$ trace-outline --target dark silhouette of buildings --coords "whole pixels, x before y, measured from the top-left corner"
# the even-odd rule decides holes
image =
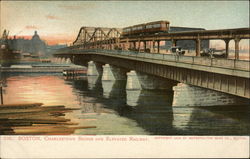
[[[39,35],[38,35],[36,30],[31,40],[26,39],[22,38],[16,38],[16,36],[15,35],[13,39],[8,39],[8,42],[9,48],[13,50],[14,51],[18,51],[22,54],[23,53],[28,53],[35,56],[45,56],[47,51],[46,52],[47,47],[45,42],[44,41],[40,39]]]

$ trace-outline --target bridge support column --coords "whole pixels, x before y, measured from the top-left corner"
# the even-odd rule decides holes
[[[103,69],[102,80],[105,81],[110,81],[115,80],[115,78],[111,70],[111,68],[109,64],[105,64],[103,67],[102,65]]]
[[[147,42],[145,41],[143,41],[144,45],[144,53],[146,50],[147,46]]]
[[[88,65],[87,74],[89,76],[98,76],[99,74],[99,72],[98,72],[96,64],[92,61],[90,61],[89,63],[88,61]]]
[[[126,80],[126,73],[127,71],[121,68],[113,66],[113,65],[106,64],[101,67],[103,67],[102,80],[103,81],[107,81],[122,80]]]
[[[239,59],[239,45],[240,39],[238,38],[236,38],[234,39],[235,43],[235,59]]]
[[[128,73],[127,74],[127,89],[147,89],[145,90],[159,89],[172,90],[172,87],[176,85],[177,83],[174,81],[158,77],[151,75],[150,75],[132,70]]]
[[[160,41],[158,39],[157,44],[157,53],[160,53]]]
[[[135,41],[131,43],[133,43],[133,48],[135,51],[136,47],[136,42]]]
[[[65,62],[65,58],[59,58],[59,62],[60,64],[64,64]]]
[[[94,89],[96,85],[98,80],[100,80],[100,79],[99,75],[103,72],[102,71],[100,64],[98,64],[92,61],[91,61],[89,62],[88,63],[87,73],[88,87],[91,91],[92,90]]]
[[[141,85],[138,78],[137,73],[133,70],[127,73],[127,80],[126,89],[129,90],[139,90],[143,89],[141,87]]]
[[[53,59],[54,64],[55,63],[59,63],[60,58],[57,57]]]
[[[155,40],[152,41],[153,44],[152,45],[153,49],[152,52],[155,53]]]
[[[70,58],[66,58],[65,64],[66,63],[67,64],[71,64],[72,63]]]
[[[127,99],[126,103],[131,106],[136,106],[141,93],[141,90],[142,88],[138,78],[137,73],[133,70],[127,73],[126,95]]]
[[[131,50],[132,46],[132,43],[130,42],[128,42],[128,50]]]
[[[149,75],[131,70],[133,71],[128,72],[127,75],[126,93],[127,97],[127,104],[131,106],[135,106],[138,104],[138,100],[143,89],[147,90],[154,89],[159,89],[172,90],[172,88],[175,84],[176,86],[176,82],[158,77],[150,75]]]
[[[103,65],[105,66],[101,66],[103,67],[102,81],[103,95],[105,98],[109,98],[114,91],[113,86],[120,82],[116,81],[118,80],[125,80],[126,78],[126,71],[121,69],[122,68],[115,67],[111,65],[107,64]]]
[[[225,44],[226,46],[225,45],[226,53],[226,58],[228,58],[229,52],[229,45],[230,39],[224,39]]]
[[[130,46],[129,40],[127,39],[125,44],[123,45],[125,46],[124,49],[125,50],[129,50]]]
[[[141,41],[139,39],[138,44],[138,52],[140,52],[141,45]]]
[[[173,104],[171,105],[176,106],[213,106],[218,105],[216,106],[223,105],[233,105],[238,104],[236,105],[243,104],[247,104],[248,101],[239,97],[238,97],[220,92],[199,87],[189,85],[181,83],[177,84],[179,85],[173,87],[174,93]]]
[[[196,56],[200,56],[201,46],[201,41],[202,40],[198,39],[196,41]]]

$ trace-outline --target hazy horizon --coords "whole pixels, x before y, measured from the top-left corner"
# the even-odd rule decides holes
[[[1,1],[1,34],[4,29],[10,30],[10,36],[15,36],[13,35],[28,37],[32,36],[35,30],[37,30],[41,38],[49,44],[66,43],[68,44],[73,42],[82,26],[109,27],[116,27],[120,28],[128,26],[152,21],[163,20],[169,20],[171,26],[178,26],[204,28],[208,30],[217,29],[240,28],[249,27],[249,1]]]

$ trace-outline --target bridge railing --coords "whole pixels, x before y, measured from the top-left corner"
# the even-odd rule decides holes
[[[250,69],[250,61],[242,61],[244,60],[239,61],[235,60],[235,68],[241,69],[248,70]]]
[[[149,53],[135,52],[131,51],[117,50],[113,50],[93,49],[86,50],[80,49],[74,51],[74,53],[78,53],[80,54],[84,52],[93,53],[100,53],[118,55],[123,56],[136,58],[141,59],[148,59],[161,61],[165,61],[183,63],[191,64],[196,65],[201,65],[205,66],[216,67],[234,69],[241,70],[245,70],[249,71],[250,67],[250,61],[240,60],[229,59],[215,58],[204,57],[188,56],[179,56],[172,54]]]
[[[235,67],[234,62],[233,60],[219,59],[211,59],[212,61],[212,66],[223,67],[221,66],[229,68],[234,68]]]
[[[169,54],[149,53],[141,53],[129,51],[113,50],[95,50],[94,52],[99,52],[110,54],[122,55],[131,57],[140,58],[144,58],[148,59],[159,60],[175,62],[186,63],[190,64],[207,66],[216,67],[226,68],[244,70],[249,70],[250,66],[250,61],[240,60],[229,59],[215,58],[204,57],[188,56],[177,56],[173,54]]]
[[[177,56],[177,61],[180,62],[187,63],[194,64],[194,58],[191,56]]]
[[[170,61],[177,61],[178,59],[177,58],[179,57],[169,54],[164,54],[163,56],[163,60]]]
[[[196,58],[192,57],[193,59],[193,64],[202,65],[208,66],[212,66],[212,59],[210,58],[198,57]]]

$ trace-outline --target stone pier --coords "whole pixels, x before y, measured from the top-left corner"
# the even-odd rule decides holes
[[[138,78],[137,73],[133,70],[127,73],[127,80],[126,89],[129,90],[141,90],[142,88]]]
[[[102,80],[109,80],[107,81],[114,80],[126,80],[126,73],[127,71],[121,68],[113,66],[113,65],[106,64],[102,66],[103,68]]]
[[[87,75],[90,76],[97,76],[101,74],[100,71],[101,73],[99,66],[97,66],[97,64],[95,62],[91,61],[89,62],[88,63]]]
[[[111,70],[111,66],[108,64],[106,64],[102,66],[103,68],[102,82],[103,81],[114,81],[115,79],[115,78],[112,71]]]
[[[106,64],[101,67],[103,68],[102,81],[103,95],[105,98],[109,98],[111,95],[114,89],[113,88],[115,84],[119,83],[118,80],[126,80],[126,70],[124,70],[121,68],[116,67],[108,64]]]
[[[131,106],[136,106],[138,103],[139,98],[142,90],[163,89],[166,90],[172,90],[172,87],[177,83],[171,80],[165,79],[158,77],[146,74],[132,70],[133,71],[128,72],[127,75],[126,91],[127,97],[127,104]]]
[[[65,62],[67,64],[71,64],[72,62],[70,58],[67,58]]]
[[[141,93],[141,90],[142,88],[137,75],[136,71],[133,70],[127,73],[126,95],[127,99],[126,101],[127,105],[132,106],[137,106],[137,103]]]
[[[87,72],[88,87],[91,91],[92,90],[96,87],[97,81],[101,80],[100,79],[100,76],[98,75],[101,75],[103,71],[102,72],[101,64],[98,64],[93,61],[89,61],[88,63]]]
[[[159,89],[172,90],[172,87],[178,83],[176,82],[171,80],[165,79],[167,78],[162,78],[151,75],[150,75],[132,70],[128,73],[127,74],[127,89],[147,89],[145,90]]]
[[[249,101],[240,97],[235,96],[220,92],[208,89],[195,86],[193,86],[181,83],[178,83],[178,85],[173,87],[174,93],[173,102],[172,106],[206,106],[225,105],[232,105],[247,104]]]

